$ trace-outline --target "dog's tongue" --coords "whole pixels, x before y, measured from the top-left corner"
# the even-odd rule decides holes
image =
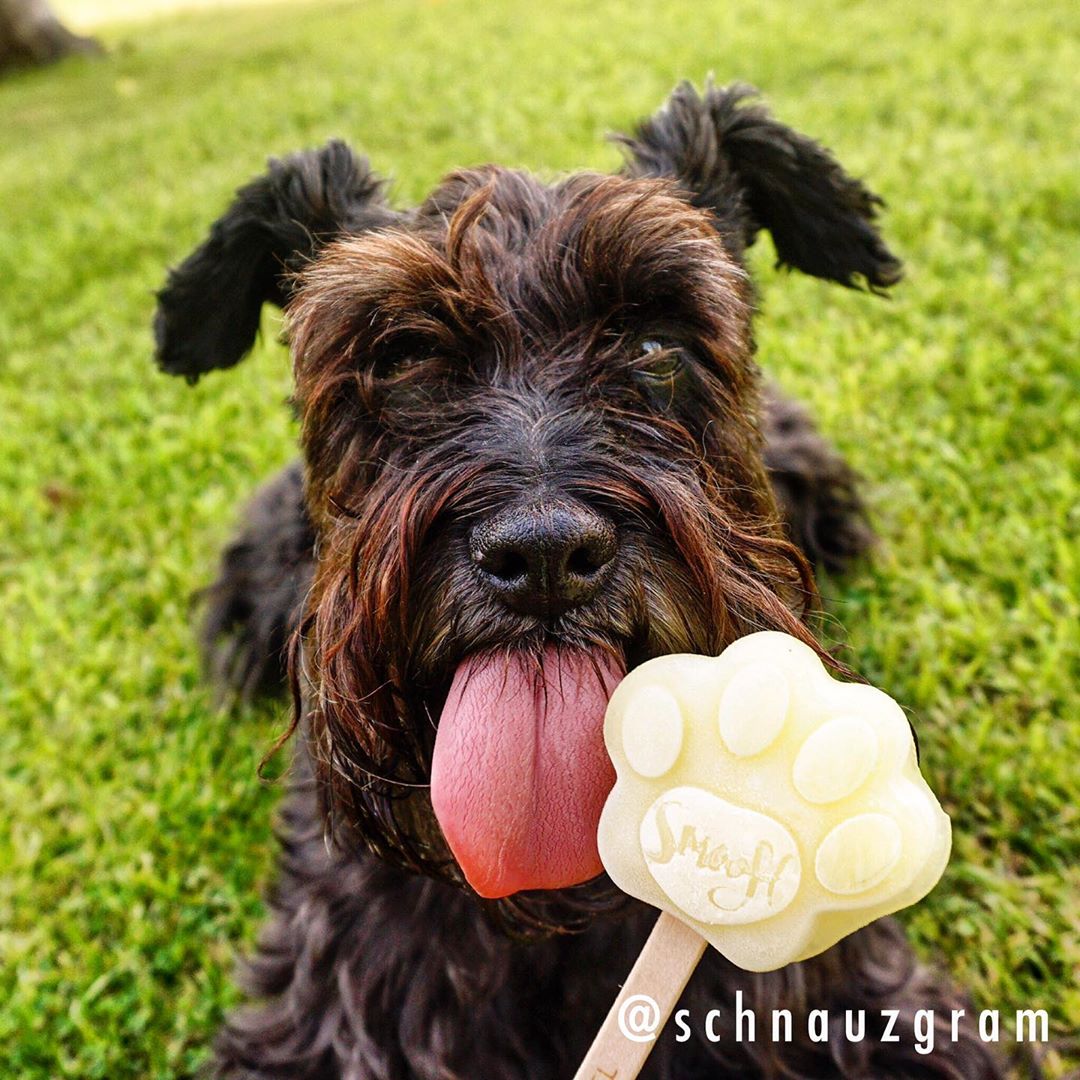
[[[608,700],[625,671],[605,654],[548,650],[544,653],[542,676],[533,663],[504,656],[466,659],[457,670],[439,724],[432,763],[431,795],[434,811],[448,843],[468,882],[481,896],[495,898],[530,889],[553,889],[580,883],[602,872],[597,846],[597,829],[601,810],[615,778],[603,741],[603,722]]]

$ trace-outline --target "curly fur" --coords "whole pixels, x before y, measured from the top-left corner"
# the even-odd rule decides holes
[[[214,684],[231,687],[245,697],[279,691],[283,682],[287,644],[299,625],[305,599],[314,575],[315,535],[304,500],[302,465],[296,461],[257,492],[248,509],[240,532],[222,553],[220,577],[203,593],[206,613],[202,629],[202,644]]]
[[[847,462],[820,434],[803,406],[780,393],[775,387],[766,386],[763,416],[764,449],[763,457],[778,505],[787,526],[788,534],[814,565],[835,572],[841,572],[873,545],[874,537],[867,520],[864,503],[858,491],[856,474]]]
[[[691,202],[710,211],[730,250],[740,255],[763,227],[771,234],[780,264],[851,287],[863,281],[873,290],[883,290],[899,281],[902,267],[883,242],[873,223],[883,201],[845,171],[825,148],[773,119],[761,105],[751,103],[757,92],[742,84],[720,89],[709,84],[701,96],[689,82],[678,86],[663,109],[640,124],[633,135],[615,137],[628,153],[627,173],[637,176],[674,176],[689,191]]]
[[[255,343],[263,302],[285,305],[292,275],[307,262],[323,242],[345,230],[358,232],[391,224],[398,216],[383,203],[383,183],[372,174],[366,159],[356,157],[344,143],[334,140],[318,151],[294,154],[281,160],[271,159],[267,173],[239,189],[230,210],[214,224],[206,241],[169,274],[165,285],[159,292],[154,327],[158,363],[165,372],[182,375],[192,384],[207,371],[235,366]]]
[[[837,282],[884,290],[901,271],[876,230],[878,199],[815,143],[772,119],[743,89],[681,86],[662,110],[620,141],[628,158],[620,176],[581,174],[553,183],[494,166],[455,173],[409,213],[387,209],[379,181],[339,143],[280,162],[242,191],[203,246],[168,277],[156,322],[159,364],[190,379],[236,362],[252,342],[262,301],[287,305],[304,457],[259,493],[210,593],[204,636],[217,675],[247,693],[276,683],[289,640],[297,749],[272,916],[244,978],[254,1004],[232,1015],[215,1044],[214,1075],[232,1078],[541,1078],[571,1075],[654,917],[601,878],[573,888],[484,902],[466,885],[434,819],[427,789],[435,726],[454,669],[465,656],[512,651],[537,659],[551,646],[609,652],[629,667],[669,651],[715,652],[751,629],[780,628],[819,648],[803,618],[815,603],[811,563],[841,569],[871,542],[852,472],[797,405],[761,387],[750,334],[753,297],[742,256],[761,228],[770,232],[782,263]],[[960,997],[915,961],[897,925],[885,920],[851,937],[822,957],[766,975],[745,974],[710,952],[683,998],[698,1018],[716,1008],[721,1031],[730,1032],[736,990],[759,1012],[790,1008],[797,1032],[809,1008],[868,1010],[866,1041],[720,1042],[663,1034],[645,1076],[998,1077],[999,1066],[967,1026],[928,1056],[880,1041],[878,1010],[934,1008],[944,1017]],[[584,504],[618,536],[618,554],[596,598],[553,616],[512,610],[492,596],[470,562],[469,537],[487,521],[541,495]],[[643,364],[641,342],[658,338],[678,361],[661,380]]]
[[[262,1005],[234,1012],[215,1043],[216,1076],[270,1080],[444,1080],[449,1077],[509,1080],[563,1080],[572,1075],[656,918],[654,911],[634,901],[592,916],[585,931],[522,942],[478,914],[475,903],[458,889],[427,877],[402,872],[371,856],[349,856],[327,852],[314,783],[301,748],[292,795],[282,814],[280,834],[283,852],[279,882],[271,898],[272,916],[242,977],[243,988]],[[819,958],[764,975],[742,972],[709,949],[679,1004],[693,1017],[691,1041],[677,1044],[674,1024],[663,1033],[642,1074],[646,1080],[761,1077],[998,1077],[990,1052],[965,1023],[958,1043],[949,1044],[951,1012],[971,1005],[913,957],[897,922],[885,919],[850,937]],[[827,1009],[839,1034],[845,1009],[866,1010],[867,1039],[856,1044],[839,1036],[822,1044],[805,1039],[810,1009]],[[918,1009],[934,1010],[936,1053],[926,1057],[915,1052],[910,1033]],[[736,990],[757,1017],[756,1041],[734,1041]],[[794,1042],[774,1044],[764,1035],[774,1009],[791,1010]],[[909,1033],[899,1045],[880,1043],[883,1009],[899,1010],[896,1031]],[[715,1030],[729,1036],[713,1044],[703,1034],[702,1018],[717,1009]]]

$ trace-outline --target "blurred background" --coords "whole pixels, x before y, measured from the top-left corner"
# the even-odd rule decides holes
[[[178,0],[56,0],[52,8],[70,30],[100,45],[57,63],[0,74],[0,1063],[12,1078],[193,1077],[221,1013],[234,1002],[233,959],[254,937],[272,864],[272,813],[281,785],[259,781],[255,767],[285,722],[283,705],[218,705],[200,679],[191,597],[208,579],[240,505],[261,479],[295,455],[287,357],[271,314],[252,359],[189,388],[154,370],[150,329],[154,290],[267,157],[343,136],[392,179],[395,202],[414,203],[450,168],[492,160],[545,173],[618,166],[603,136],[654,110],[681,77],[757,84],[780,119],[820,139],[888,201],[883,229],[909,270],[890,301],[775,272],[767,238],[752,253],[761,289],[760,361],[779,382],[810,404],[824,428],[863,473],[882,545],[872,561],[844,581],[824,581],[830,640],[847,644],[846,660],[909,707],[919,729],[925,771],[955,820],[955,855],[943,883],[905,918],[924,957],[948,967],[1010,1031],[1015,1008],[1047,1008],[1054,1043],[1033,1049],[1051,1078],[1080,1068],[1080,591],[1077,537],[1080,532],[1080,273],[1080,13],[1071,1],[762,2],[369,0],[357,3]]]

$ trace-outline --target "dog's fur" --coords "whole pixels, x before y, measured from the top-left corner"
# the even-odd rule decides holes
[[[190,379],[237,363],[253,343],[264,301],[287,307],[304,457],[259,492],[210,592],[204,642],[219,679],[246,692],[280,685],[290,640],[298,745],[281,837],[285,854],[270,921],[245,980],[256,1005],[231,1017],[216,1042],[215,1075],[254,1078],[551,1078],[571,1076],[655,915],[602,879],[571,889],[482,901],[465,885],[434,820],[427,788],[436,721],[454,671],[464,656],[512,650],[537,658],[551,645],[611,653],[629,666],[671,651],[714,653],[745,632],[776,627],[817,646],[803,618],[814,600],[811,563],[839,571],[871,542],[850,470],[797,405],[759,384],[750,329],[753,298],[742,256],[761,228],[770,231],[780,263],[850,286],[887,289],[901,273],[874,226],[878,199],[813,141],[774,121],[741,86],[698,93],[685,84],[623,144],[627,161],[619,176],[581,174],[553,184],[494,166],[451,174],[416,211],[393,211],[365,162],[339,143],[284,159],[242,190],[204,244],[168,276],[155,324],[160,366]],[[966,1022],[951,1044],[948,1011],[962,999],[916,964],[897,924],[883,920],[815,959],[768,975],[743,974],[710,950],[685,994],[697,1022],[691,1042],[661,1037],[645,1076],[992,1077],[999,1069]],[[618,552],[596,597],[558,615],[516,612],[490,593],[469,556],[476,526],[542,496],[600,514],[618,536]],[[788,1007],[804,1033],[808,1009],[867,1009],[867,1041],[732,1041],[735,990],[760,1014]],[[914,1052],[910,1018],[919,1007],[937,1010],[938,1046],[930,1057]],[[901,1044],[879,1044],[881,1008],[901,1009]],[[706,1041],[699,1019],[718,1008],[723,1042]],[[657,373],[643,340],[658,340],[674,362]]]

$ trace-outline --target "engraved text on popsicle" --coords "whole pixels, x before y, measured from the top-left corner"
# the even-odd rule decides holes
[[[672,901],[704,922],[736,924],[761,920],[784,909],[796,894],[802,873],[797,847],[789,832],[774,819],[732,804],[700,788],[685,786],[669,790],[655,800],[642,821],[639,839],[651,874]]]

